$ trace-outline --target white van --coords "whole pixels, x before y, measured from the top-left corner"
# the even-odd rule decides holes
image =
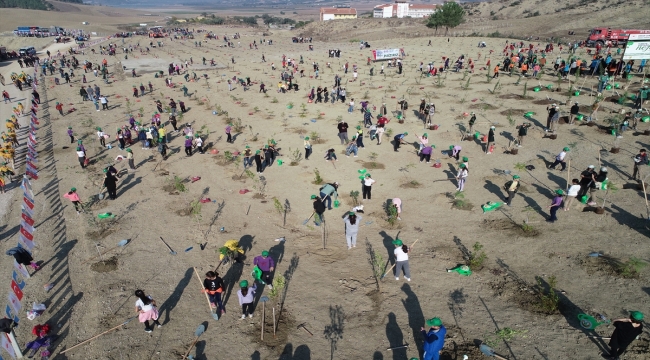
[[[34,47],[32,46],[30,47],[24,47],[19,49],[19,55],[22,56],[26,56],[35,55],[36,53],[36,51]]]

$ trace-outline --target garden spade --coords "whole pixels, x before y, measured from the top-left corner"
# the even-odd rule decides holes
[[[174,251],[172,249],[164,240],[161,236],[160,238],[161,240],[170,251],[171,256],[172,255],[176,255],[177,253]]]
[[[204,324],[203,326],[202,324],[198,326],[195,332],[195,335],[196,337],[192,343],[190,347],[186,353],[183,357],[183,359],[186,359],[192,349],[198,341],[201,335],[204,333],[205,329]]]
[[[487,356],[492,357],[503,360],[507,360],[507,359],[496,354],[495,353],[493,349],[485,344],[481,344],[480,347],[480,351]]]

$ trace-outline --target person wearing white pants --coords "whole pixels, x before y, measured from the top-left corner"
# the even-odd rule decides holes
[[[462,162],[459,167],[459,170],[457,175],[456,178],[458,182],[458,187],[456,190],[461,192],[464,190],[464,186],[466,179],[468,175],[468,171],[466,165]]]
[[[362,220],[362,216],[357,216],[355,212],[351,211],[344,217],[345,227],[346,233],[345,233],[348,249],[349,251],[352,247],[356,247],[356,241],[359,228],[360,221]]]
[[[400,271],[404,273],[404,278],[408,281],[410,281],[410,269],[408,259],[408,254],[410,250],[407,245],[403,244],[402,240],[398,239],[392,242],[396,247],[394,253],[396,260],[395,269],[395,280],[399,280]]]

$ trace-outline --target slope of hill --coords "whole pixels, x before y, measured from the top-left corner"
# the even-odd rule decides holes
[[[51,4],[43,0],[0,0],[0,8],[20,8],[24,9],[45,10],[49,10],[53,8]]]

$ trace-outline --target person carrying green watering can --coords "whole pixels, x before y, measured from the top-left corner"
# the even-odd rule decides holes
[[[320,197],[325,204],[325,201],[328,209],[328,210],[332,210],[332,201],[331,197],[334,196],[337,201],[338,199],[338,194],[337,192],[339,185],[338,181],[333,183],[329,183],[320,188]]]
[[[272,272],[274,271],[275,265],[274,260],[269,256],[269,252],[267,250],[263,250],[260,256],[256,256],[253,261],[253,265],[259,269],[259,271],[254,270],[253,272],[256,279],[260,281],[263,285],[267,284],[269,289],[272,289]]]
[[[609,345],[610,349],[609,354],[611,360],[618,360],[621,355],[625,352],[627,348],[637,337],[643,333],[643,324],[644,314],[638,311],[630,311],[630,318],[623,318],[614,320],[612,324],[615,328],[614,332],[612,333]]]

